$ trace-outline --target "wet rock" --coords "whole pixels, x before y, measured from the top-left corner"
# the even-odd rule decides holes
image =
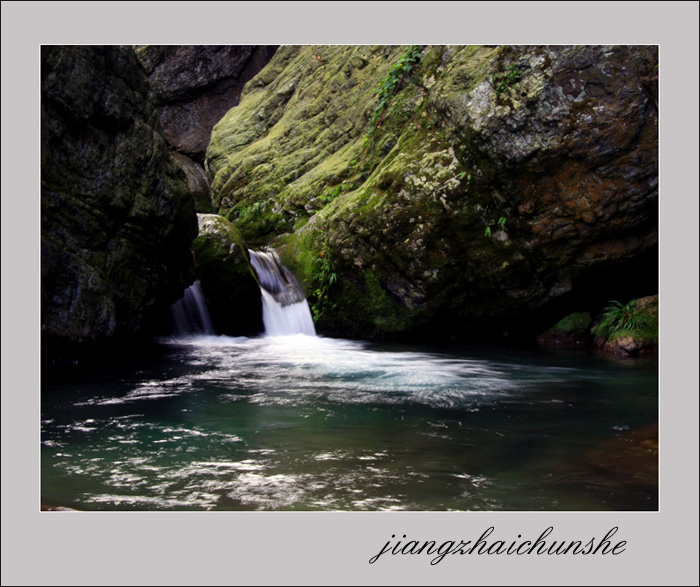
[[[644,344],[643,340],[632,337],[634,336],[623,335],[615,339],[606,341],[604,347],[605,351],[616,354],[634,355],[638,355]]]
[[[239,232],[226,218],[213,214],[198,214],[199,234],[192,245],[195,256],[196,269],[214,327],[218,333],[235,336],[253,336],[263,332],[261,294],[254,274],[249,264],[248,249]]]

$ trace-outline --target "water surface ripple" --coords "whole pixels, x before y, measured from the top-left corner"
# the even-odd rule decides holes
[[[656,456],[653,450],[625,451],[639,434],[653,436],[657,415],[657,370],[655,362],[616,362],[583,354],[559,354],[503,349],[436,350],[372,345],[353,341],[299,335],[256,339],[204,336],[164,340],[162,357],[69,384],[44,386],[42,400],[42,500],[47,504],[86,509],[381,510],[636,510],[657,509]]]

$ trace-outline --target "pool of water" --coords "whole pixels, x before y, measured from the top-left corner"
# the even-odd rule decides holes
[[[546,510],[656,510],[658,506],[657,468],[658,372],[656,360],[616,361],[583,353],[552,353],[530,350],[468,348],[437,349],[369,344],[345,340],[299,335],[250,339],[208,336],[162,340],[160,356],[129,367],[42,388],[42,503],[84,510]]]

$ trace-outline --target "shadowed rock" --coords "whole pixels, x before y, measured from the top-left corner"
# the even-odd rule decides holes
[[[193,200],[185,179],[159,132],[157,113],[148,99],[148,82],[131,49],[122,47],[44,46],[41,53],[42,131],[41,256],[42,350],[46,365],[69,363],[89,354],[110,357],[101,351],[110,343],[130,341],[148,332],[156,310],[177,300],[194,278],[194,266],[189,244],[198,232]]]

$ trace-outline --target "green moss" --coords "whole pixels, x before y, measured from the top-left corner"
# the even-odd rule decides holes
[[[302,216],[298,218],[297,218],[294,225],[293,230],[295,233],[299,230],[304,227],[309,220],[309,216]]]
[[[333,298],[338,305],[337,310],[332,315],[324,316],[319,325],[344,332],[348,336],[371,339],[398,336],[409,331],[415,326],[419,316],[416,311],[408,309],[398,301],[393,300],[389,294],[384,290],[379,279],[371,269],[364,272],[364,283],[356,284],[347,281],[341,282],[341,286]]]
[[[364,272],[365,283],[369,297],[368,303],[371,305],[373,321],[377,328],[381,332],[399,332],[405,328],[406,317],[398,306],[390,300],[373,271],[369,269]]]
[[[215,199],[248,241],[272,243],[309,293],[313,285],[314,263],[321,251],[320,229],[328,223],[328,249],[340,278],[339,286],[328,293],[338,308],[324,313],[318,327],[337,325],[339,331],[371,337],[403,332],[415,327],[427,304],[447,303],[441,296],[453,284],[445,280],[459,258],[460,272],[467,273],[483,288],[500,288],[502,281],[521,270],[523,256],[509,241],[517,232],[517,220],[504,209],[503,198],[492,188],[501,181],[499,165],[466,152],[468,141],[451,130],[465,127],[450,120],[452,94],[474,91],[494,73],[499,49],[471,47],[428,47],[423,50],[420,69],[398,84],[382,115],[381,130],[366,138],[376,102],[375,88],[404,51],[402,47],[307,47],[284,51],[267,66],[278,74],[252,83],[238,107],[229,112],[214,130],[207,157]],[[265,210],[255,218],[242,212],[259,205]],[[491,239],[483,236],[489,220],[493,223]],[[507,218],[507,232],[497,225],[498,218]],[[484,308],[469,308],[470,317]]]
[[[208,171],[213,174],[212,187],[213,198],[221,213],[238,223],[246,239],[259,240],[270,234],[268,225],[260,222],[239,221],[234,211],[262,202],[274,202],[284,227],[275,227],[276,234],[295,228],[299,218],[321,210],[331,200],[341,195],[336,188],[346,182],[342,194],[343,198],[363,185],[378,167],[389,165],[399,152],[396,147],[400,142],[425,141],[428,133],[418,120],[427,102],[422,82],[425,72],[415,75],[416,82],[404,83],[391,100],[385,116],[379,141],[364,141],[378,80],[405,50],[401,47],[307,47],[277,55],[268,66],[280,75],[270,82],[265,92],[256,91],[251,87],[238,107],[229,112],[214,130],[207,156]],[[387,169],[381,191],[391,190],[400,185],[400,177]],[[425,54],[434,57],[434,53],[441,54],[442,49],[427,48]],[[284,61],[284,68],[276,60]]]
[[[574,336],[587,336],[589,332],[591,323],[591,318],[589,312],[581,312],[577,313],[572,313],[561,320],[549,331],[552,333],[568,334]]]
[[[392,298],[385,290],[374,271],[367,269],[364,273],[364,282],[360,288],[353,287],[349,284],[345,284],[342,293],[338,298],[340,302],[339,310],[347,314],[353,319],[347,321],[352,323],[355,329],[361,329],[356,334],[372,338],[400,334],[407,331],[415,324],[418,314]]]
[[[266,69],[278,72],[278,77],[270,81],[268,90],[246,93],[239,106],[228,113],[214,130],[208,154],[209,169],[214,175],[212,189],[218,202],[226,206],[228,201],[252,198],[263,177],[245,177],[253,165],[262,164],[262,154],[274,152],[274,176],[285,180],[286,187],[358,137],[367,119],[368,100],[362,94],[371,94],[373,78],[367,72],[388,67],[371,47],[302,47],[278,52]],[[372,65],[359,70],[352,65],[356,56],[362,56]],[[317,58],[322,51],[322,60]]]
[[[198,214],[200,230],[198,237],[192,242],[192,250],[195,256],[195,263],[197,270],[200,275],[204,272],[208,274],[221,273],[234,275],[251,274],[257,283],[257,278],[248,261],[248,245],[237,228],[225,218],[211,214]]]
[[[311,227],[305,227],[305,229],[295,234],[289,234],[279,237],[275,242],[275,247],[279,254],[282,261],[292,272],[296,276],[304,290],[308,294],[312,283],[314,274],[313,265],[321,249],[317,242],[318,233]],[[316,222],[315,218],[312,222]]]

